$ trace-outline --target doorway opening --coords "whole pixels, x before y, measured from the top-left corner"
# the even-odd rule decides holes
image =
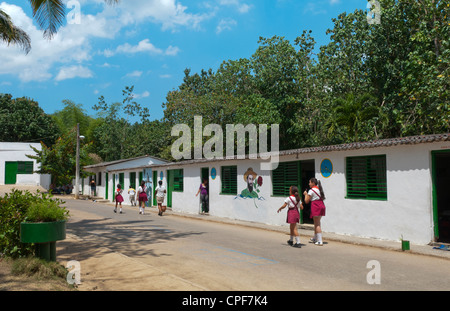
[[[304,202],[304,197],[303,192],[309,190],[309,180],[315,176],[315,164],[314,160],[306,160],[300,162],[300,187],[299,191],[302,195],[302,202]],[[313,219],[310,218],[311,210],[311,204],[303,204],[304,208],[301,212],[301,224],[313,224]]]
[[[205,168],[201,168],[200,175],[200,184],[201,182],[202,184],[205,179],[207,181],[206,186],[206,195],[202,194],[202,190],[200,193],[199,200],[199,213],[209,213],[209,168],[207,167],[203,167]]]
[[[434,229],[435,241],[437,242],[450,243],[450,192],[448,191],[450,188],[450,151],[432,151],[432,164],[433,186],[433,209]]]

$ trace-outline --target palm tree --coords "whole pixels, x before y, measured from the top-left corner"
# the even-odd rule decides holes
[[[372,119],[377,118],[381,122],[384,117],[381,108],[377,106],[375,98],[371,95],[366,93],[356,97],[352,92],[343,98],[339,98],[335,100],[335,107],[333,110],[334,114],[333,123],[334,123],[347,129],[347,139],[354,141],[360,141],[361,132],[365,126],[366,128]]]
[[[9,15],[4,12],[5,11],[0,10],[0,41],[4,41],[8,44],[16,44],[19,46],[27,53],[31,50],[31,46],[30,39],[26,32],[21,29],[13,24]]]
[[[41,29],[44,29],[44,38],[51,39],[58,29],[62,24],[65,17],[65,5],[62,0],[30,0],[30,4],[32,8],[34,18],[35,18]],[[31,42],[29,36],[22,30],[14,25],[8,15],[4,11],[0,10],[0,40],[5,42],[9,45],[10,43],[17,44],[24,49],[27,54],[31,49]],[[114,4],[119,2],[121,0],[103,0],[108,4]]]

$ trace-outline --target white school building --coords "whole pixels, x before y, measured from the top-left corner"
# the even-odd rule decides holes
[[[4,142],[0,142],[0,185],[20,185],[41,186],[44,188],[48,189],[50,185],[50,175],[46,174],[39,174],[34,172],[39,169],[36,160],[28,158],[26,155],[35,155],[35,153],[30,146],[34,147],[38,150],[41,150],[41,143]]]
[[[322,231],[361,237],[397,241],[402,237],[416,244],[427,244],[431,242],[450,242],[450,134],[430,135],[388,139],[366,142],[296,149],[279,152],[279,164],[275,170],[261,170],[262,159],[187,160],[175,163],[169,163],[152,157],[151,163],[139,163],[131,159],[112,165],[100,164],[83,168],[101,176],[105,182],[98,184],[98,194],[112,201],[113,185],[122,179],[126,195],[127,186],[134,181],[137,186],[140,180],[145,180],[153,190],[160,179],[168,190],[165,205],[180,213],[195,214],[200,212],[200,196],[196,197],[202,179],[207,178],[209,186],[209,215],[286,227],[286,210],[278,214],[277,210],[288,195],[290,186],[295,185],[303,192],[307,187],[309,178],[314,177],[321,181],[325,194],[326,215],[322,219]],[[308,206],[302,213],[302,223],[311,223]],[[152,195],[150,203],[157,205]]]

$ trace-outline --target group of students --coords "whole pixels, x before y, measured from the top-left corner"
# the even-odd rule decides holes
[[[148,200],[147,192],[147,188],[145,185],[145,181],[142,181],[137,191],[137,196],[139,203],[139,214],[144,215],[145,211],[145,205]],[[162,186],[162,181],[160,180],[155,190],[155,195],[157,199],[158,211],[159,209],[158,215],[162,216],[165,211],[165,206],[162,205],[164,201],[165,193],[166,195],[166,190],[164,186]],[[120,209],[118,213],[122,214],[122,203],[124,200],[122,194],[123,190],[120,184],[118,184],[115,195],[115,199],[116,203],[114,213],[117,213],[118,204]],[[131,187],[128,191],[130,202],[132,206],[136,206],[135,195],[135,189]]]
[[[325,206],[323,202],[326,198],[320,182],[315,178],[311,178],[309,182],[310,191],[303,191],[305,205],[311,203],[311,212],[310,216],[314,222],[314,237],[309,240],[316,245],[323,246],[321,226],[321,217],[325,216]],[[285,208],[288,207],[286,222],[290,224],[290,239],[286,242],[293,247],[301,248],[301,245],[297,225],[300,221],[300,216],[299,207],[302,211],[304,208],[297,186],[290,186],[290,196],[286,198],[283,205],[278,209],[278,213]],[[162,206],[166,192],[165,188],[160,180],[154,194],[156,196],[159,211],[158,215],[161,216],[166,209]],[[144,215],[145,208],[145,204],[148,200],[145,183],[143,180],[139,188],[138,187],[139,214]],[[196,196],[200,193],[202,198],[202,212],[209,212],[207,201],[207,182],[205,179],[200,186]],[[122,196],[123,191],[118,183],[115,197],[116,203],[114,211],[116,214],[118,203],[120,206],[120,213],[122,213],[122,203],[124,200]],[[131,205],[136,204],[134,198],[134,189],[130,188],[129,192]]]
[[[323,202],[325,198],[324,192],[320,182],[315,178],[310,178],[309,183],[310,191],[304,191],[303,194],[305,196],[304,203],[307,204],[311,203],[311,212],[310,217],[313,218],[314,224],[314,237],[309,240],[316,245],[321,246],[323,245],[321,226],[321,217],[325,216],[325,206]],[[278,213],[286,207],[288,207],[286,222],[290,224],[290,239],[286,242],[291,246],[299,248],[301,247],[297,225],[300,221],[299,206],[302,211],[304,207],[300,197],[298,188],[295,186],[290,186],[290,196],[285,200],[283,205],[278,209]]]

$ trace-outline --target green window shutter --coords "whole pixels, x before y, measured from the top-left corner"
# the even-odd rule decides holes
[[[130,171],[129,176],[130,187],[134,189],[138,189],[136,187],[136,172],[131,172]]]
[[[18,167],[17,174],[33,174],[33,162],[31,161],[20,161],[16,163],[18,163]]]
[[[184,188],[183,177],[184,177],[183,170],[184,169],[176,169],[178,170],[173,170],[173,191],[175,191],[182,192]]]
[[[385,154],[380,156],[347,157],[346,162],[347,195],[347,198],[362,199],[372,199],[387,200],[387,188],[386,165],[386,158]]]
[[[222,166],[221,169],[221,193],[224,194],[237,194],[237,166]]]
[[[275,196],[286,196],[290,195],[289,190],[291,186],[299,186],[300,182],[300,172],[299,174],[300,166],[300,162],[295,161],[293,162],[283,162],[279,163],[277,169],[272,171],[272,194]]]
[[[124,191],[124,173],[119,173],[119,183],[121,186]]]

